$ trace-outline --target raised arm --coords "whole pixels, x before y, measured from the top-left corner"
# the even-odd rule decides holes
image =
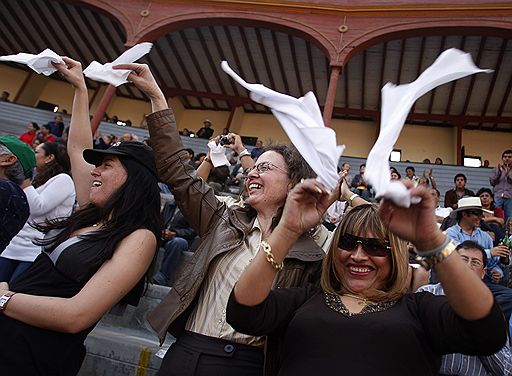
[[[93,147],[93,142],[91,126],[89,118],[89,105],[87,89],[80,62],[71,59],[63,56],[63,59],[66,64],[53,64],[66,80],[73,86],[75,91],[72,109],[72,113],[68,138],[67,149],[70,159],[72,175],[75,186],[77,201],[80,207],[86,205],[89,201],[89,191],[92,184],[92,177],[91,172],[94,166],[87,163],[83,158],[83,150]]]
[[[413,243],[416,248],[420,253],[435,249],[445,243],[446,237],[438,228],[435,221],[435,206],[433,198],[427,189],[421,186],[411,188],[411,195],[421,198],[421,203],[412,205],[408,208],[398,207],[388,200],[383,200],[379,210],[382,219],[392,232],[400,237]],[[476,275],[463,263],[457,252],[454,252],[436,266],[435,270],[444,289],[448,300],[455,313],[466,320],[476,320],[486,317],[490,312],[493,305],[493,297],[490,291]]]
[[[189,156],[184,147],[178,132],[173,112],[169,109],[164,96],[147,65],[133,63],[115,67],[132,70],[128,78],[135,86],[146,94],[151,100],[153,113],[147,116],[147,122],[160,179],[170,187],[183,214],[192,228],[201,236],[211,229],[214,222],[223,219],[222,213],[225,208],[224,204],[217,200],[213,190],[202,179],[198,178],[195,170],[189,163]]]
[[[281,264],[293,245],[304,232],[318,224],[329,205],[329,195],[321,185],[314,179],[310,179],[298,184],[289,192],[280,222],[266,240],[270,246],[276,264]],[[274,278],[278,270],[267,260],[265,251],[260,250],[242,274],[234,289],[234,295],[237,302],[243,305],[250,306],[258,305],[266,299],[271,289]]]
[[[70,298],[64,298],[37,296],[18,293],[12,297],[3,313],[10,317],[33,326],[61,332],[76,333],[88,328],[96,322],[113,306],[137,284],[144,274],[152,261],[156,245],[155,236],[149,230],[139,229],[132,233],[120,243],[112,258],[103,264],[77,295]],[[5,293],[9,286],[3,281],[0,285],[0,294]]]

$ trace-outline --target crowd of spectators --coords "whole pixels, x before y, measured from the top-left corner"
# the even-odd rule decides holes
[[[444,207],[432,167],[417,173],[414,166],[407,166],[402,173],[393,167],[389,171],[391,180],[402,180],[421,201],[406,210],[378,197],[365,178],[365,163],[352,177],[350,162],[341,163],[339,184],[333,192],[326,192],[295,148],[283,145],[264,145],[260,139],[250,153],[245,147],[240,136],[225,129],[215,138],[211,120],[205,120],[195,135],[225,147],[229,165],[214,166],[211,153],[196,153],[182,145],[173,117],[147,66],[129,63],[130,80],[151,99],[154,112],[148,116],[149,138],[157,164],[160,190],[166,199],[161,208],[161,232],[155,231],[157,220],[152,217],[152,232],[161,235],[161,265],[147,278],[150,283],[174,287],[168,296],[149,316],[150,323],[162,340],[168,331],[178,338],[163,360],[162,372],[185,375],[190,366],[201,374],[298,375],[331,373],[343,361],[348,374],[366,374],[379,365],[382,375],[413,374],[503,375],[512,373],[512,360],[502,314],[508,322],[512,312],[511,248],[512,206],[512,149],[502,152],[502,162],[492,170],[488,185],[473,191],[467,188],[468,177],[460,172],[453,177],[454,187],[444,193]],[[83,198],[84,187],[76,184],[66,147],[68,131],[60,114],[47,124],[27,123],[27,131],[17,137],[0,137],[0,228],[0,281],[16,285],[18,277],[26,282],[41,252],[39,240],[61,223],[69,238],[75,229],[72,221],[83,216],[75,202],[79,194]],[[150,149],[129,132],[119,137],[97,131],[84,158],[96,165],[91,192],[108,192],[108,178],[102,179],[98,169],[132,176],[141,168],[156,186],[156,171]],[[86,220],[89,231],[120,231],[107,225],[121,208],[110,206],[110,201],[130,201],[113,189],[109,197],[90,213],[99,221]],[[58,333],[58,324],[45,325],[21,315],[8,319]],[[0,309],[10,316],[8,303],[15,293],[4,288]],[[118,262],[113,249],[101,262]],[[397,349],[408,357],[400,362],[391,355]],[[85,100],[77,116],[87,118]],[[361,363],[360,351],[368,351],[368,362]],[[96,322],[112,302],[113,297],[95,317]],[[129,164],[111,169],[111,160]],[[136,188],[140,202],[144,196],[143,187]],[[367,338],[366,348],[353,344]],[[138,269],[131,279],[139,279],[143,271]],[[230,356],[216,356],[231,347]],[[139,224],[129,231],[140,231],[144,224]],[[127,154],[115,151],[126,146]],[[84,164],[77,169],[85,175]],[[181,135],[192,134],[185,128]],[[339,359],[340,350],[347,358]]]

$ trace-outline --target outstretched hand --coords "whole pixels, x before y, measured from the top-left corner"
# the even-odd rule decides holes
[[[81,64],[81,63],[77,61],[64,56],[61,57],[66,64],[52,63],[52,64],[71,85],[76,89],[86,89],[86,86]]]
[[[134,84],[137,88],[143,92],[151,99],[156,99],[165,98],[147,64],[130,63],[128,64],[122,64],[114,66],[113,65],[113,69],[119,69],[130,70],[132,71],[129,75],[127,79]]]
[[[297,237],[320,223],[325,212],[329,206],[329,194],[325,189],[322,184],[313,179],[307,179],[302,182],[297,184],[289,193],[284,207],[282,216],[278,226],[293,234]]]
[[[384,199],[381,203],[379,209],[379,214],[385,225],[388,226],[389,230],[401,238],[414,244],[417,249],[421,251],[427,251],[435,248],[443,243],[445,236],[437,227],[435,213],[435,203],[433,198],[428,189],[422,186],[413,187],[413,183],[409,181],[403,181],[410,189],[411,196],[422,198],[418,204],[412,204],[410,208],[406,208],[398,206],[388,199]]]

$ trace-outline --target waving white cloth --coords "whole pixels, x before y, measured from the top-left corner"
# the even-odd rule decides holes
[[[237,75],[224,60],[221,64],[223,70],[241,85],[251,92],[250,96],[254,101],[269,107],[274,115],[280,123],[290,139],[306,161],[318,176],[319,181],[331,190],[335,187],[338,181],[337,166],[339,158],[344,150],[344,146],[336,146],[336,134],[333,129],[325,127],[316,98],[313,93],[309,92],[301,98],[295,98],[272,90],[260,84],[249,84]]]
[[[230,164],[225,154],[225,147],[222,145],[217,145],[215,141],[213,140],[212,140],[208,142],[208,146],[210,150],[210,156],[213,166],[216,167],[224,165],[230,166]]]
[[[27,53],[20,53],[13,55],[1,56],[0,61],[10,61],[20,63],[26,65],[39,74],[43,74],[48,76],[57,71],[57,70],[51,63],[55,63],[64,64],[64,62],[60,56],[50,49],[46,49],[40,53],[36,55]]]
[[[102,64],[96,61],[91,62],[89,66],[83,72],[86,77],[96,81],[109,83],[117,87],[128,82],[127,78],[131,71],[129,70],[115,70],[111,67],[122,64],[132,63],[141,58],[148,53],[149,53],[152,47],[152,43],[146,42],[138,44],[127,50],[111,63]]]
[[[429,91],[438,86],[457,79],[480,72],[491,72],[491,70],[484,70],[477,67],[473,62],[469,54],[456,49],[450,49],[443,52],[430,67],[425,70],[414,82],[397,86],[388,82],[382,89],[381,127],[378,139],[369,154],[366,165],[365,178],[373,187],[377,198],[384,197],[393,200],[398,206],[409,207],[411,203],[411,197],[405,185],[398,181],[391,181],[388,160],[393,147],[399,136],[411,107],[417,99]]]

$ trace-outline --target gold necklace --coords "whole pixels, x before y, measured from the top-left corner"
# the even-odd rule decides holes
[[[350,297],[354,299],[358,300],[358,305],[363,306],[367,305],[373,302],[366,298],[346,293],[345,293],[341,296],[345,296]]]

